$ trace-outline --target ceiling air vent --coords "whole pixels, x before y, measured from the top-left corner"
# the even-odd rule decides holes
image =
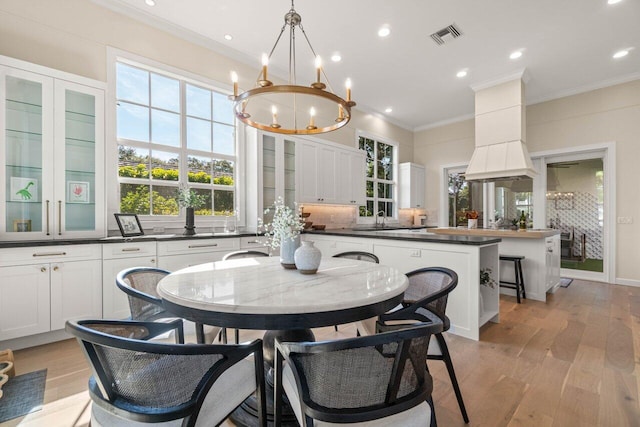
[[[443,45],[445,42],[445,37],[449,36],[453,38],[458,38],[461,34],[461,30],[454,25],[456,24],[452,24],[448,26],[430,35],[430,36],[434,41],[437,45]]]

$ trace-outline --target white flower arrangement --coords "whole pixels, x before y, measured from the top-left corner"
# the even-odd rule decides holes
[[[282,239],[287,239],[294,240],[304,228],[304,222],[299,213],[296,205],[295,211],[285,205],[282,197],[278,197],[272,206],[264,210],[264,214],[269,214],[273,209],[273,218],[271,223],[263,223],[262,219],[258,219],[259,226],[263,231],[266,238],[265,245],[275,249],[280,247]]]

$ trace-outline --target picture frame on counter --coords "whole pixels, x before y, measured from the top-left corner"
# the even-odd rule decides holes
[[[123,237],[127,237],[140,236],[145,234],[142,228],[137,214],[115,213],[114,215],[117,223],[119,227],[121,233]]]

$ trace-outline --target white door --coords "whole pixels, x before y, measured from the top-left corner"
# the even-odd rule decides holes
[[[0,310],[0,341],[46,332],[50,331],[50,289],[49,264],[6,267],[0,268]]]
[[[51,330],[64,329],[66,320],[93,319],[102,319],[102,287],[101,260],[54,263],[50,264],[51,274]]]
[[[104,260],[102,274],[102,310],[104,319],[125,319],[131,317],[128,298],[126,294],[116,286],[116,277],[119,272],[126,269],[136,267],[156,267],[156,260],[152,255],[147,257],[138,257]]]

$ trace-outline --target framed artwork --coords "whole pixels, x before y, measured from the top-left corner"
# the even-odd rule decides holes
[[[13,220],[13,231],[16,232],[29,232],[32,230],[31,225],[31,220],[25,219],[21,219],[17,220]]]
[[[139,220],[137,214],[129,214],[115,213],[114,215],[120,230],[123,237],[139,236],[144,234]]]
[[[67,181],[67,203],[90,203],[90,182],[72,181]]]
[[[17,177],[11,177],[10,182],[10,201],[27,202],[38,202],[38,180],[33,178]]]

